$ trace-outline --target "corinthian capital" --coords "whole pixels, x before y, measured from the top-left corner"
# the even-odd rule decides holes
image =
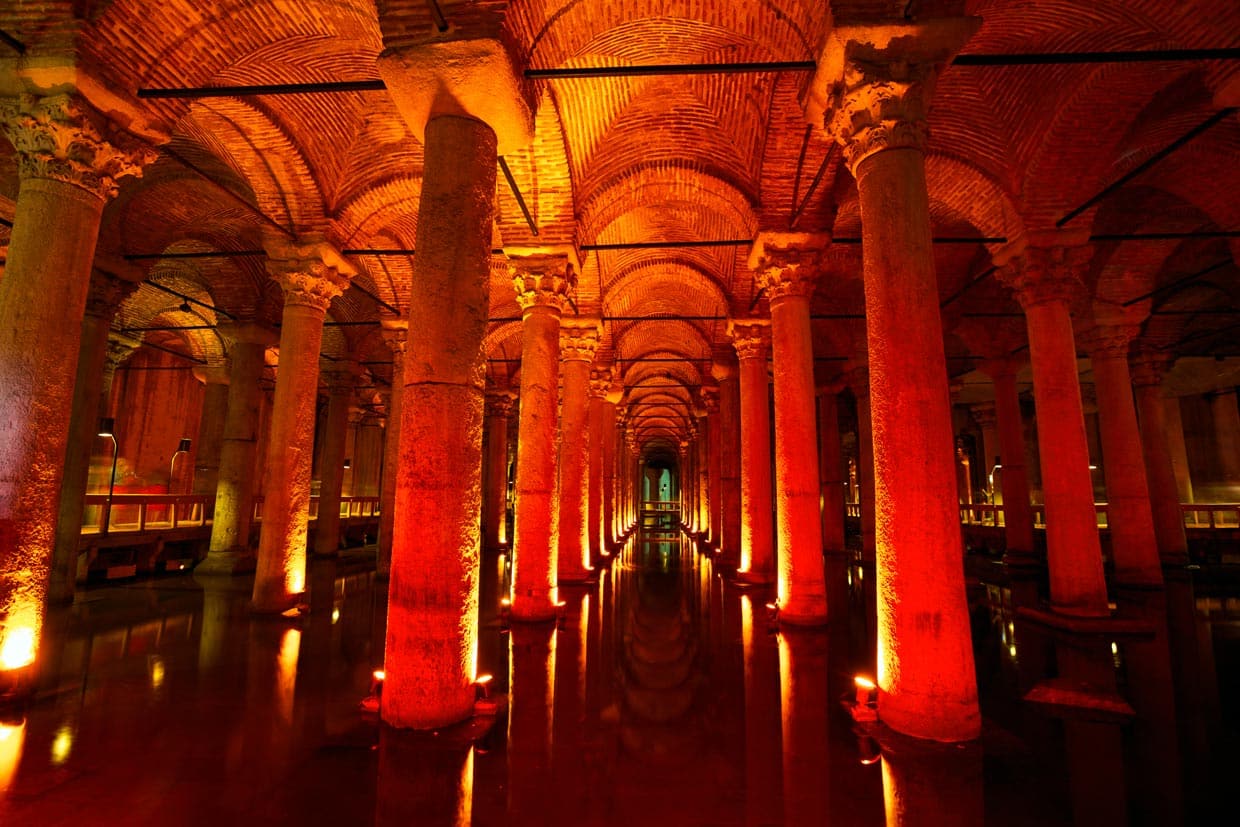
[[[572,256],[566,253],[535,254],[528,255],[510,254],[509,262],[512,272],[518,305],[525,311],[535,307],[546,306],[563,313],[569,306],[577,284],[577,272]]]
[[[979,18],[963,17],[921,21],[835,26],[826,45],[804,105],[809,119],[823,125],[844,148],[844,160],[855,175],[858,163],[878,151],[897,148],[923,148],[927,137],[926,117],[938,72],[980,26]]]
[[[119,179],[131,175],[141,177],[143,166],[155,160],[155,151],[126,133],[108,128],[106,121],[84,102],[69,93],[42,97],[27,94],[15,99],[0,101],[0,125],[17,152],[18,170],[22,180],[45,179],[74,185],[103,200],[116,195]]]
[[[1086,335],[1081,338],[1081,343],[1094,359],[1117,358],[1127,360],[1130,344],[1140,331],[1140,327],[1133,325],[1095,325]]]
[[[594,367],[590,373],[589,396],[593,399],[601,399],[606,400],[611,391],[613,379],[612,370],[610,367]]]
[[[268,238],[265,242],[268,259],[266,263],[269,273],[283,289],[286,305],[306,306],[325,312],[333,299],[345,291],[356,271],[339,253],[320,236],[309,236],[296,240]]]
[[[600,345],[601,323],[597,318],[587,318],[574,317],[561,319],[560,338],[560,357],[562,361],[575,361],[592,362]]]
[[[755,275],[755,281],[761,289],[765,290],[768,301],[775,301],[788,296],[801,296],[807,298],[812,295],[821,273],[824,253],[830,242],[829,235],[818,233],[762,232],[754,241],[748,262]]]
[[[766,334],[769,327],[769,321],[755,319],[733,319],[728,322],[728,334],[732,338],[739,360],[756,359],[764,359],[766,354]]]

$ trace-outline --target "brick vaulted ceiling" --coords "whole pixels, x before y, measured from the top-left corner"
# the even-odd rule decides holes
[[[996,54],[1231,48],[1240,46],[1240,6],[1232,0],[1005,0],[882,2],[878,0],[568,0],[461,2],[438,0],[236,0],[210,3],[185,0],[15,0],[0,5],[0,27],[27,49],[0,56],[0,94],[14,94],[42,66],[73,66],[84,94],[128,128],[161,144],[160,159],[108,206],[99,245],[101,262],[122,262],[196,303],[149,285],[140,289],[118,315],[118,328],[196,326],[163,341],[204,362],[221,358],[223,345],[208,327],[228,317],[277,320],[280,298],[257,255],[264,231],[323,232],[340,249],[413,248],[424,153],[384,90],[147,100],[138,89],[373,81],[384,38],[435,27],[437,9],[454,31],[491,33],[505,40],[525,69],[816,60],[834,21],[972,13],[984,22],[963,53]],[[1119,303],[1150,295],[1145,343],[1184,356],[1240,356],[1235,326],[1240,319],[1240,116],[1240,60],[947,67],[931,105],[927,172],[936,237],[1001,239],[1048,227],[1215,116],[1217,122],[1080,213],[1068,225],[1103,236],[1174,232],[1176,238],[1097,241],[1087,281],[1095,299]],[[830,231],[836,239],[814,301],[818,377],[830,382],[863,347],[859,213],[854,182],[820,125],[807,124],[801,102],[808,71],[531,80],[537,105],[534,142],[505,159],[539,230],[538,243],[608,244],[750,239],[760,230]],[[634,399],[663,415],[643,431],[654,444],[679,437],[715,354],[727,346],[725,317],[766,311],[745,265],[746,245],[588,251],[582,257],[577,310],[605,316],[603,349]],[[994,243],[940,243],[935,249],[950,372],[966,376],[979,359],[1020,351],[1024,324],[1010,292],[987,274]],[[357,256],[356,286],[334,303],[329,321],[344,322],[325,337],[325,355],[366,361],[379,384],[390,380],[375,320],[408,305],[412,272],[408,256]],[[505,267],[495,266],[492,281],[492,328],[485,343],[494,381],[513,381],[520,349],[519,313]],[[534,241],[513,191],[498,177],[495,245],[528,245]],[[0,218],[10,219],[18,182],[10,148],[0,149]],[[133,258],[137,254],[220,252],[227,258]]]

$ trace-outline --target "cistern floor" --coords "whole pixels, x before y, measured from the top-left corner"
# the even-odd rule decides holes
[[[842,565],[832,570],[832,623],[822,631],[773,631],[767,617],[768,589],[734,586],[673,534],[633,539],[594,585],[562,590],[566,614],[558,625],[502,627],[497,614],[505,560],[484,558],[479,671],[494,675],[491,693],[501,701],[498,718],[431,734],[395,733],[358,710],[382,656],[384,594],[363,560],[314,563],[312,612],[295,620],[256,618],[247,613],[250,579],[202,580],[178,577],[87,590],[73,607],[51,614],[38,700],[0,720],[0,823],[8,827],[74,825],[633,825],[1192,824],[1209,816],[1236,758],[1221,751],[1238,723],[1219,698],[1237,697],[1240,619],[1235,598],[1195,597],[1188,583],[1118,601],[1142,632],[1115,640],[1071,641],[1014,611],[1038,586],[997,577],[969,588],[985,726],[980,745],[931,749],[857,731],[838,700],[852,694],[855,674],[873,674],[872,569]],[[1019,700],[1047,676],[1097,668],[1117,675],[1116,695],[1130,703],[1133,713],[1091,714]]]

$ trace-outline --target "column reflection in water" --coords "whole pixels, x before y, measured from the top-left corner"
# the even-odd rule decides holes
[[[587,635],[590,616],[591,596],[584,587],[561,587],[559,594],[565,602],[565,615],[555,641],[554,735],[552,756],[553,788],[556,792],[558,817],[564,824],[581,824],[585,816],[588,800],[586,785],[587,760],[585,734],[587,723]]]
[[[829,807],[828,695],[827,690],[827,632],[784,627],[778,640],[780,658],[783,764],[784,815],[787,825],[806,825],[826,823]]]
[[[779,792],[780,788],[781,747],[780,694],[776,645],[761,628],[756,628],[754,600],[749,594],[742,594],[740,600],[744,672],[746,825],[781,824]]]
[[[885,744],[882,760],[883,794],[887,827],[982,827],[985,823],[985,814],[981,748],[975,743],[959,747],[937,745],[924,741],[912,743],[896,735],[897,744]],[[1078,821],[1077,824],[1118,824],[1124,821]]]
[[[434,734],[382,726],[380,734],[375,827],[406,827],[423,824],[438,827],[467,827],[471,826],[474,777],[474,747],[458,728]]]
[[[551,768],[552,727],[555,692],[554,679],[556,668],[556,629],[554,623],[515,624],[510,632],[511,655],[509,681],[508,750],[508,823],[516,827],[542,825],[546,822],[548,810],[548,791],[546,784]]]
[[[15,720],[0,719],[0,813],[4,812],[4,801],[15,782],[24,746],[26,727],[26,720],[22,718]]]

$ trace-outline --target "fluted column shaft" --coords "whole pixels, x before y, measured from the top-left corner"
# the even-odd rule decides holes
[[[280,336],[280,357],[275,388],[267,458],[261,532],[252,601],[254,611],[273,613],[284,612],[296,604],[306,588],[306,552],[319,361],[324,319],[331,299],[343,293],[353,269],[320,241],[310,240],[302,244],[273,243],[269,251],[268,268],[285,293]]]
[[[523,311],[523,321],[514,536],[513,591],[511,599],[511,618],[520,621],[538,621],[552,619],[556,613],[556,584],[558,564],[558,503],[556,438],[558,421],[557,393],[559,374],[560,320],[576,276],[566,256],[538,256],[517,263],[515,281],[518,301]]]
[[[120,177],[141,173],[139,164],[154,156],[149,151],[124,149],[103,138],[86,106],[68,95],[0,101],[0,126],[15,148],[20,183],[4,275],[0,283],[0,401],[6,422],[0,432],[0,695],[9,687],[24,687],[38,652],[54,546],[84,313],[101,216],[106,200],[116,194]]]
[[[1144,458],[1133,398],[1133,390],[1128,363],[1128,345],[1137,328],[1100,327],[1095,329],[1090,350],[1098,402],[1103,452],[1111,552],[1116,582],[1138,585],[1159,585],[1163,582]]]
[[[747,322],[734,324],[732,334],[739,362],[741,454],[741,496],[740,557],[738,570],[747,582],[768,583],[773,579],[775,565],[773,543],[771,496],[770,430],[765,344],[761,326]]]
[[[560,406],[559,471],[559,523],[558,582],[584,582],[591,573],[589,519],[590,487],[590,430],[589,415],[590,369],[599,342],[599,323],[595,321],[582,323],[577,317],[572,324],[561,324],[559,347],[562,377],[562,398]]]

